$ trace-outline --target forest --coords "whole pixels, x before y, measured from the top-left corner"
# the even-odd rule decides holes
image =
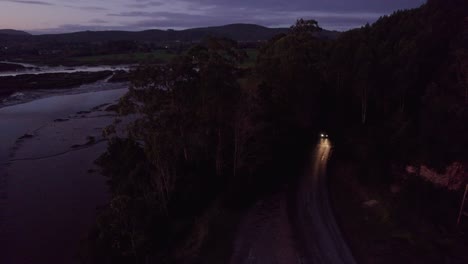
[[[224,38],[208,38],[165,65],[141,65],[132,75],[132,85],[128,94],[119,102],[119,114],[139,116],[129,127],[125,137],[108,134],[109,145],[106,153],[96,161],[107,178],[112,200],[102,211],[81,250],[82,263],[212,263],[224,263],[219,259],[228,246],[229,234],[237,215],[260,198],[297,181],[304,167],[310,150],[321,131],[327,131],[336,146],[337,159],[345,157],[359,168],[357,179],[371,189],[395,181],[395,169],[412,164],[424,164],[441,171],[454,162],[468,162],[468,128],[468,2],[461,0],[430,0],[418,9],[399,11],[381,18],[373,24],[342,33],[336,40],[316,38],[316,33],[322,30],[316,21],[299,19],[288,32],[277,35],[261,47],[255,65],[247,68],[241,66],[248,56],[235,41]],[[468,183],[468,178],[459,180]]]

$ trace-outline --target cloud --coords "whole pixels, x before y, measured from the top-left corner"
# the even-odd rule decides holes
[[[425,0],[234,0],[123,0],[103,1],[89,0],[85,1],[65,0],[46,0],[40,1],[18,0],[0,0],[6,2],[41,5],[54,5],[58,12],[63,12],[67,8],[72,8],[77,10],[73,19],[64,16],[63,21],[56,19],[53,23],[41,23],[51,25],[54,30],[101,29],[104,24],[117,28],[137,30],[152,28],[186,28],[237,23],[253,23],[265,26],[288,26],[292,24],[299,18],[316,19],[325,29],[345,30],[361,26],[375,21],[381,16],[389,14],[396,10],[402,9],[413,8],[425,3]],[[104,22],[91,21],[97,16]],[[95,7],[88,3],[98,3]],[[50,18],[44,17],[45,22]]]
[[[55,4],[48,2],[41,1],[37,1],[19,0],[3,0],[3,2],[9,2],[21,4],[39,5],[53,6]]]
[[[393,10],[410,8],[421,5],[427,1],[423,0],[345,0],[292,0],[288,1],[282,0],[238,0],[234,1],[230,0],[190,0],[189,2],[194,5],[204,6],[209,5],[214,5],[221,6],[227,9],[237,8],[260,9],[267,11],[273,10],[277,11],[281,10],[294,11],[304,10],[309,11],[313,10],[318,11],[332,11],[336,12],[349,11],[388,12]],[[181,2],[187,2],[183,0],[177,0]]]
[[[90,6],[84,6],[80,7],[76,7],[76,8],[87,11],[108,11],[109,9],[104,7]]]
[[[133,11],[129,12],[113,13],[107,14],[108,16],[125,17],[140,17],[151,16],[155,14],[157,14],[157,12],[153,12],[137,11]]]
[[[343,30],[361,26],[375,21],[380,17],[396,10],[416,7],[426,2],[422,0],[355,0],[351,1],[335,0],[238,0],[173,0],[169,2],[154,0],[134,0],[132,4],[126,5],[132,9],[119,12],[108,13],[108,16],[125,20],[137,20],[128,24],[137,28],[147,27],[156,28],[184,28],[235,23],[254,23],[266,26],[289,26],[298,18],[312,18],[318,20],[323,27],[328,29]]]
[[[93,19],[89,21],[89,23],[94,24],[105,24],[110,22],[105,20],[99,19]]]
[[[64,5],[64,6],[69,8],[82,10],[87,11],[109,11],[109,9],[104,7],[94,6],[78,6],[68,5]]]
[[[177,12],[155,11],[135,11],[107,14],[111,17],[121,17],[134,19],[137,21],[127,24],[135,29],[152,28],[184,28],[210,26],[214,26],[223,24],[242,23],[247,23],[258,24],[266,26],[289,26],[294,23],[297,18],[312,18],[317,20],[323,26],[328,29],[341,30],[349,29],[351,27],[357,27],[376,20],[385,13],[359,12],[334,12],[312,11],[279,11],[261,12],[255,9],[244,10],[241,12],[228,12],[224,11],[217,9],[198,14],[190,14]]]
[[[144,9],[152,7],[158,7],[164,5],[164,3],[157,1],[136,0],[137,3],[128,4],[124,5],[127,7],[139,9]]]

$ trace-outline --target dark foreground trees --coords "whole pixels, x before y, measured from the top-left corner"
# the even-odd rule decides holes
[[[199,221],[215,208],[242,208],[262,195],[293,182],[300,173],[310,145],[315,143],[317,132],[326,128],[335,141],[363,169],[360,177],[377,182],[390,181],[390,167],[414,160],[443,165],[455,160],[466,160],[467,129],[466,94],[466,29],[463,25],[466,3],[454,0],[449,3],[442,1],[431,1],[421,8],[397,13],[380,19],[377,23],[344,33],[335,41],[319,40],[314,33],[320,30],[316,22],[299,20],[289,33],[272,38],[261,50],[254,68],[242,71],[240,64],[245,57],[235,42],[225,39],[211,39],[191,49],[166,66],[141,67],[134,73],[133,86],[121,104],[122,111],[135,111],[139,117],[129,128],[128,138],[111,138],[108,150],[98,161],[109,181],[112,197],[110,204],[102,212],[84,250],[84,263],[157,263],[194,262],[210,234],[209,222]],[[200,233],[194,234],[200,222],[205,223]],[[185,255],[181,251],[194,253]]]
[[[234,120],[240,99],[241,90],[237,81],[238,72],[237,65],[246,55],[236,50],[236,43],[226,39],[208,40],[205,45],[195,47],[167,66],[143,67],[135,72],[134,83],[122,106],[133,108],[139,116],[138,120],[130,127],[128,139],[111,138],[108,152],[102,156],[98,162],[103,168],[104,175],[108,177],[112,193],[112,201],[100,217],[94,235],[95,245],[91,247],[91,260],[100,263],[145,263],[149,261],[169,262],[173,261],[170,250],[180,245],[189,232],[194,220],[226,189],[227,183],[233,180],[233,158]]]
[[[459,74],[466,71],[461,62],[467,48],[466,26],[467,2],[458,0],[446,1],[433,0],[418,9],[399,11],[390,16],[381,17],[374,25],[343,33],[339,40],[332,44],[326,72],[329,73],[327,79],[334,102],[336,124],[350,133],[354,131],[367,137],[371,135],[374,143],[379,146],[378,152],[389,154],[386,158],[402,160],[419,158],[433,164],[438,160],[441,166],[456,159],[467,159],[466,152],[457,147],[468,144],[468,128],[464,120],[468,120],[465,97],[466,80]],[[361,126],[355,121],[361,120]]]
[[[256,75],[238,67],[247,55],[237,48],[237,43],[226,39],[210,39],[201,45],[194,47],[168,65],[164,66],[142,67],[134,73],[133,86],[121,104],[122,111],[131,110],[136,112],[140,118],[130,126],[128,139],[111,138],[108,150],[98,161],[108,179],[112,194],[110,205],[101,213],[96,227],[91,234],[91,244],[84,248],[84,261],[99,263],[142,263],[157,261],[171,263],[175,261],[174,249],[180,247],[188,240],[195,221],[215,203],[222,207],[238,208],[248,204],[256,198],[276,188],[279,183],[291,181],[300,170],[310,137],[307,133],[312,130],[318,104],[312,101],[322,86],[318,67],[320,56],[315,48],[321,45],[311,33],[319,29],[314,24],[307,25],[300,30],[296,30],[265,47]],[[274,64],[287,72],[276,71]],[[302,59],[302,52],[307,52],[308,56]],[[302,42],[301,49],[293,49]],[[302,63],[295,65],[296,59]]]

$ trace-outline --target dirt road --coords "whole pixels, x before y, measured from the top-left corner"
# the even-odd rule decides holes
[[[329,139],[321,139],[318,143],[311,158],[310,167],[296,188],[278,194],[266,200],[260,202],[249,211],[239,227],[238,235],[234,245],[234,250],[231,260],[231,264],[253,264],[257,263],[268,264],[286,264],[303,263],[326,264],[352,264],[356,263],[348,247],[341,234],[334,217],[329,198],[326,180],[326,170],[332,147]]]

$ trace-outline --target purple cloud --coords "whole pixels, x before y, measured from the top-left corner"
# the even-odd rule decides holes
[[[397,10],[417,7],[425,3],[425,0],[289,0],[173,0],[124,0],[102,1],[42,0],[0,0],[0,2],[7,2],[11,5],[16,4],[30,14],[34,14],[34,18],[25,18],[32,29],[44,29],[52,31],[71,31],[84,28],[89,29],[102,29],[103,23],[108,28],[114,29],[139,30],[151,28],[185,28],[220,25],[235,23],[253,23],[265,26],[289,26],[298,18],[317,19],[321,26],[328,29],[343,30],[358,27],[375,21],[381,16],[389,14]],[[2,18],[14,12],[2,6],[0,10],[0,23],[5,25],[9,21],[2,21]],[[40,4],[50,10],[41,9],[34,7]],[[68,16],[71,7],[76,10]],[[23,21],[19,18],[10,16],[16,21]],[[48,25],[42,28],[37,25]],[[60,18],[51,14],[58,14]]]

